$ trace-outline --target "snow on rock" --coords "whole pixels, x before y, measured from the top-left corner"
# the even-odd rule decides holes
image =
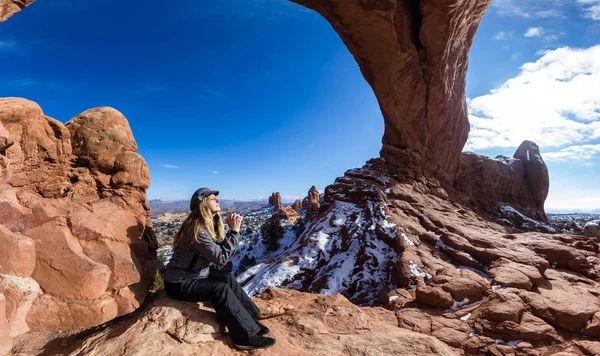
[[[509,224],[512,225],[509,220],[516,220],[520,226],[515,226],[518,228],[524,230],[531,231],[537,231],[553,233],[558,232],[553,227],[542,222],[531,219],[512,207],[508,205],[500,206],[500,217],[499,222],[506,223],[508,217]]]
[[[460,251],[454,248],[449,246],[443,242],[441,238],[438,238],[436,242],[435,247],[447,252],[450,251],[456,253],[456,254],[460,254],[464,256],[474,263],[479,265],[481,263],[475,259],[467,252],[463,251]]]
[[[425,279],[430,279],[433,277],[428,273],[424,272],[420,272],[417,268],[417,266],[413,261],[409,261],[409,265],[411,276],[415,278],[420,277],[427,278]]]
[[[242,259],[253,259],[257,264],[240,273],[237,278],[250,296],[257,296],[269,286],[275,286],[330,295],[341,293],[355,303],[361,305],[371,305],[377,302],[377,294],[384,286],[391,286],[390,271],[399,259],[398,253],[380,238],[382,233],[389,239],[396,238],[395,225],[387,221],[381,200],[370,198],[356,204],[347,201],[335,200],[327,209],[308,225],[303,233],[296,237],[289,226],[276,251],[268,252],[259,238],[240,246],[239,251],[235,253],[234,265],[238,267]],[[357,191],[365,191],[361,188],[353,187]]]
[[[415,246],[415,245],[403,232],[401,235],[404,240],[408,246]]]
[[[600,239],[600,220],[594,220],[585,224],[583,231],[585,236],[594,237]]]
[[[467,298],[462,299],[464,300],[458,301],[454,300],[453,305],[449,308],[452,310],[457,310],[461,308],[462,306],[466,305],[471,301]]]

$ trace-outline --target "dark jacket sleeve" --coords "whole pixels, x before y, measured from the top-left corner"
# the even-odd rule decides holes
[[[236,249],[240,239],[240,233],[232,230],[228,231],[222,243],[218,244],[205,230],[200,229],[197,241],[192,238],[190,244],[193,249],[205,259],[215,264],[222,265],[226,264]]]

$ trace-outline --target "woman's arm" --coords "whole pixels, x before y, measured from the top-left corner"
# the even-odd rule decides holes
[[[229,230],[221,244],[218,244],[205,230],[200,229],[197,241],[194,239],[191,240],[190,244],[194,250],[204,258],[209,261],[219,265],[225,265],[236,249],[240,239],[240,232]]]

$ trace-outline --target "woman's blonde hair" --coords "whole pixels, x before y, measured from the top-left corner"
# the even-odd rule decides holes
[[[221,243],[224,238],[224,226],[219,213],[213,215],[206,203],[206,198],[205,198],[197,204],[182,224],[179,230],[174,237],[173,245],[176,246],[182,241],[187,231],[190,231],[193,227],[193,237],[198,243],[198,234],[200,229],[204,229],[217,243]]]

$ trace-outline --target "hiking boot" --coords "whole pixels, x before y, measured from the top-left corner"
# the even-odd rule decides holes
[[[264,335],[269,333],[270,331],[268,327],[257,321],[256,322],[260,328],[258,335]]]
[[[243,343],[234,343],[234,347],[239,350],[246,350],[263,349],[268,348],[274,345],[276,341],[274,338],[267,337],[256,335],[257,336],[250,337],[248,341]]]

